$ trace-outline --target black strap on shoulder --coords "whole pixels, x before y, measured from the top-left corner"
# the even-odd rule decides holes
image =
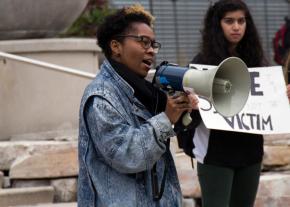
[[[164,160],[164,168],[163,175],[160,187],[160,191],[159,192],[158,176],[156,168],[156,162],[154,165],[151,171],[151,182],[152,186],[153,200],[156,201],[160,200],[162,197],[164,190],[166,178],[167,173],[168,169],[168,166],[166,160]],[[170,141],[168,138],[166,145],[167,150],[169,150],[169,145]]]

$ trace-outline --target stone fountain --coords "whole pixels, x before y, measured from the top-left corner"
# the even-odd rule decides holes
[[[85,7],[89,0],[27,0],[23,1],[19,0],[0,0],[0,17],[1,21],[0,28],[0,40],[13,40],[17,39],[40,38],[47,38],[54,37],[58,34],[63,31],[74,22],[81,13]]]
[[[44,132],[56,130],[76,129],[78,122],[78,107],[84,87],[91,80],[59,72],[42,68],[38,66],[18,62],[0,58],[0,140],[7,140],[15,135],[27,133]],[[57,38],[58,35],[71,25],[82,12],[88,3],[88,0],[0,0],[0,51],[35,59],[96,74],[98,67],[98,55],[101,50],[97,47],[95,39],[79,38]]]

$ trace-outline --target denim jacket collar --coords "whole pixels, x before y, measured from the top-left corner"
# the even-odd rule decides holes
[[[119,86],[118,87],[122,88],[124,93],[128,96],[130,100],[134,99],[134,89],[119,75],[111,65],[107,59],[106,59],[103,64],[101,68],[102,71],[103,69],[105,73],[106,72],[111,75],[112,78],[116,80],[116,82]]]

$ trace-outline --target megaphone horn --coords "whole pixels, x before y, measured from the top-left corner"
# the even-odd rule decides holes
[[[229,57],[221,62],[215,69],[200,70],[189,68],[184,68],[173,65],[161,65],[156,72],[156,82],[163,86],[170,87],[175,90],[180,91],[186,90],[186,88],[190,88],[194,89],[195,93],[208,99],[212,102],[217,112],[226,117],[233,116],[240,112],[242,110],[248,99],[251,85],[250,74],[246,65],[240,58],[234,57]],[[208,67],[205,65],[200,65],[204,68]]]

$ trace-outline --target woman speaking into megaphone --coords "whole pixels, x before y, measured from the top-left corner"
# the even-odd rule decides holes
[[[197,169],[201,190],[203,207],[223,206],[236,207],[253,207],[259,182],[260,172],[263,153],[263,136],[254,134],[207,129],[200,118],[198,111],[194,111],[191,115],[193,120],[189,127],[189,130],[182,130],[178,124],[176,124],[178,138],[184,143],[190,143],[183,146],[185,152],[196,158],[197,162]],[[210,65],[218,65],[225,59],[232,56],[238,57],[244,61],[248,67],[259,67],[267,65],[257,31],[252,17],[246,4],[240,0],[219,0],[208,8],[204,21],[204,27],[202,31],[202,37],[201,50],[194,58],[192,63]]]

